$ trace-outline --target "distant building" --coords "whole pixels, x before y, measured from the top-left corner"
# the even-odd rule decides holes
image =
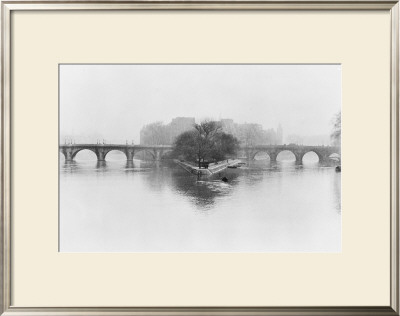
[[[277,141],[276,144],[278,145],[282,145],[283,143],[283,130],[281,124],[279,124],[279,127],[278,125],[276,136],[277,134],[276,141]]]
[[[251,146],[276,144],[277,140],[277,134],[274,129],[263,130],[262,125],[253,123],[244,123],[240,124],[236,123],[231,119],[221,119],[221,125],[224,132],[231,134],[237,138],[240,142],[242,146],[251,147]]]
[[[291,134],[287,136],[286,137],[286,143],[288,144],[303,145],[304,143],[304,137],[296,134]]]
[[[221,126],[224,132],[234,135],[235,135],[236,129],[236,125],[232,119],[221,119],[220,122],[221,122]]]
[[[287,144],[306,145],[329,145],[330,143],[330,137],[328,134],[314,135],[305,135],[291,134],[286,137],[286,142]]]
[[[195,123],[195,118],[191,117],[179,117],[172,119],[172,121],[167,125],[169,140],[168,138],[169,144],[173,144],[173,143],[178,135],[189,130],[193,129],[193,127]]]
[[[262,144],[267,145],[275,145],[277,142],[277,135],[276,131],[272,128],[271,128],[264,131],[265,137],[264,135],[265,142]]]
[[[146,125],[141,129],[140,134],[140,145],[172,145],[178,135],[191,129],[192,129],[195,123],[195,118],[191,117],[178,117],[173,119],[169,124],[165,125],[161,122],[157,122]]]
[[[253,123],[244,123],[240,124],[236,123],[231,119],[221,119],[220,123],[223,131],[236,137],[242,145],[248,147],[260,145],[266,145],[283,144],[283,137],[282,128],[280,124],[276,132],[273,128],[265,130],[263,129],[262,125]],[[161,122],[155,122],[144,126],[140,132],[140,145],[171,145],[175,142],[176,137],[185,132],[192,129],[195,123],[195,117],[175,117],[170,123],[165,125]]]

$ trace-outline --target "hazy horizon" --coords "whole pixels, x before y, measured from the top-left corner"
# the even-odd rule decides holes
[[[59,69],[60,73],[59,99],[60,103],[60,142],[71,138],[77,142],[95,142],[99,139],[104,139],[108,142],[123,143],[127,140],[139,143],[140,130],[145,125],[158,121],[168,124],[174,117],[195,117],[197,122],[206,119],[233,119],[235,123],[254,123],[262,125],[264,129],[276,129],[281,123],[285,139],[290,135],[294,134],[321,142],[328,137],[332,129],[332,119],[341,109],[341,66],[337,64],[331,65],[270,65],[266,64],[234,65],[186,65],[182,64],[178,65],[118,65],[76,65],[62,64]]]

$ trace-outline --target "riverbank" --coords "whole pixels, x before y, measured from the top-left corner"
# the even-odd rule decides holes
[[[208,176],[215,174],[224,170],[230,166],[234,166],[239,164],[242,161],[238,159],[230,159],[222,161],[215,163],[209,164],[208,169],[200,168],[191,164],[187,162],[183,162],[178,160],[175,160],[176,163],[188,172],[195,175]]]

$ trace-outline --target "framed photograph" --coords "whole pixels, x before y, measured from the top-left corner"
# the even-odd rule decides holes
[[[186,1],[2,1],[1,248],[2,259],[1,302],[3,315],[399,315],[399,174],[399,1],[206,1],[202,2]]]

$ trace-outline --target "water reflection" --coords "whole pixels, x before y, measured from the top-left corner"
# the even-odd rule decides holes
[[[335,204],[335,208],[339,214],[340,214],[342,210],[341,207],[341,174],[339,171],[336,176],[332,177],[333,184],[334,198]]]
[[[187,197],[190,202],[195,206],[198,211],[208,212],[212,210],[217,198],[231,194],[234,189],[235,183],[236,175],[225,172],[209,177],[203,177],[198,180],[195,176],[191,176],[180,170],[174,170],[173,175],[171,178],[174,189],[177,193],[184,197]],[[228,183],[222,181],[220,180],[225,176],[228,178]]]
[[[265,181],[270,177],[274,178],[275,182],[279,185],[282,177],[289,174],[296,175],[301,175],[304,171],[320,172],[324,169],[322,165],[315,161],[299,164],[292,160],[287,160],[272,162],[268,159],[263,159],[251,161],[247,161],[246,165],[236,169],[226,169],[212,176],[206,176],[198,179],[178,166],[171,160],[158,161],[150,160],[139,160],[135,159],[132,161],[121,160],[107,161],[75,161],[62,163],[61,169],[61,173],[65,175],[71,174],[84,175],[90,175],[94,172],[98,174],[113,174],[117,176],[123,172],[128,175],[139,173],[143,173],[142,179],[147,189],[159,191],[160,192],[167,187],[188,200],[200,211],[209,211],[214,206],[216,199],[234,194],[235,187],[245,185],[250,188],[258,186],[260,182]],[[341,191],[340,174],[331,178],[333,182],[333,190],[336,202],[335,209],[340,211],[341,207]],[[228,178],[228,182],[220,181],[224,177]]]
[[[227,169],[220,173],[197,181],[196,176],[190,174],[171,161],[149,161],[116,159],[99,162],[95,160],[60,163],[60,244],[64,251],[340,251],[341,239],[341,186],[340,173],[336,173],[332,167],[325,167],[314,161],[306,161],[300,165],[292,161],[279,161],[272,163],[267,159],[247,162],[245,166],[235,169]],[[228,178],[228,183],[221,181],[222,176]]]

